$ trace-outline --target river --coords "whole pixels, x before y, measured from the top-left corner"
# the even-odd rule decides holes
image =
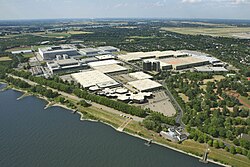
[[[197,158],[192,157],[172,150],[155,144],[148,147],[144,145],[145,141],[141,139],[122,133],[118,132],[109,126],[104,124],[86,121],[79,121],[79,114],[72,114],[71,111],[58,107],[51,107],[45,110],[44,109],[46,102],[33,96],[26,97],[20,100],[15,100],[23,94],[13,90],[7,90],[0,93],[0,167],[90,167],[183,167],[219,167],[214,163],[204,164],[200,163]]]

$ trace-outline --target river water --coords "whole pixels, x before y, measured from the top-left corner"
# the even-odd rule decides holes
[[[0,167],[183,167],[214,167],[219,166],[211,163],[201,164],[198,159],[154,144],[149,147],[144,145],[145,141],[119,132],[108,126],[101,123],[97,123],[86,121],[79,121],[79,114],[71,114],[71,111],[57,107],[53,107],[43,110],[47,102],[32,96],[23,98],[22,100],[15,100],[23,94],[14,90],[0,91]]]

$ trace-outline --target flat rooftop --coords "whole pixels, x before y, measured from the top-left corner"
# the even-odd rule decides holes
[[[94,48],[84,48],[79,50],[82,52],[89,53],[96,52],[100,52],[100,49]]]
[[[161,61],[165,63],[170,64],[174,66],[184,65],[196,63],[203,62],[207,61],[205,60],[203,60],[199,58],[195,57],[181,57],[179,58],[170,58],[162,59]]]
[[[108,64],[110,65],[95,66],[92,68],[99,71],[105,74],[107,74],[111,73],[120,72],[127,71],[128,69],[124,67],[117,64]]]
[[[53,53],[65,51],[78,51],[76,49],[68,47],[62,46],[50,46],[52,47],[38,48],[44,53]]]
[[[105,87],[109,87],[118,85],[120,84],[108,76],[97,70],[93,70],[91,71],[86,71],[78,73],[71,74],[72,77],[85,88],[91,87],[92,86]]]
[[[226,68],[222,67],[195,67],[195,70],[201,72],[228,72],[228,70]]]
[[[139,80],[128,82],[129,85],[142,92],[145,91],[149,91],[153,89],[156,89],[162,87],[162,85],[157,82],[154,81],[149,79],[142,79],[144,80]]]
[[[103,47],[98,47],[99,50],[105,50],[103,51],[110,50],[120,50],[118,48],[111,46],[101,46]]]
[[[113,59],[116,57],[110,54],[107,55],[103,55],[95,56],[98,60],[104,60]]]
[[[143,72],[135,72],[133,73],[129,73],[129,77],[130,76],[136,79],[140,80],[145,79],[149,79],[154,78],[152,76]]]
[[[73,59],[63,59],[54,61],[56,63],[60,65],[65,65],[77,63],[80,61]]]
[[[88,63],[89,66],[92,67],[100,66],[114,64],[118,64],[122,63],[116,60],[104,60],[102,61],[97,61]]]
[[[176,56],[176,57],[184,55],[188,55],[186,53],[179,51],[174,51],[171,50],[167,51],[159,51],[143,52],[136,52],[128,53],[124,55],[119,55],[118,58],[124,61],[128,61],[126,62],[133,61],[138,61],[142,59],[157,58],[168,57],[172,57]]]

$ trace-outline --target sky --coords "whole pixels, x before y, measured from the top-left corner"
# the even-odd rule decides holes
[[[17,19],[43,19],[66,18],[205,18],[212,19],[216,18],[223,19],[250,19],[250,0],[0,0],[0,20]]]

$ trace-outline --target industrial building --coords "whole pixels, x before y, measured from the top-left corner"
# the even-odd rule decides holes
[[[93,70],[91,71],[84,71],[79,73],[71,74],[72,78],[82,85],[85,88],[89,88],[93,86],[98,86],[100,89],[110,87],[116,87],[120,85],[120,84],[108,76],[97,70]]]
[[[152,79],[153,77],[150,75],[143,72],[136,72],[132,73],[129,73],[129,77],[130,76],[138,80],[148,79]]]
[[[38,49],[39,53],[44,60],[50,60],[55,59],[57,55],[68,55],[70,57],[76,56],[80,56],[80,55],[77,51],[76,49],[63,46],[51,46],[53,47],[41,48]]]
[[[143,59],[148,59],[153,58],[156,56],[151,54],[146,54],[143,52],[134,52],[132,53],[128,53],[124,55],[119,55],[118,58],[119,59],[123,61],[128,62],[139,61]]]
[[[173,69],[176,70],[180,70],[194,67],[199,66],[208,65],[209,63],[209,61],[207,60],[205,60],[193,57],[182,57],[180,58],[173,58],[163,59],[160,61],[171,65],[172,65]]]
[[[89,66],[93,68],[93,67],[106,65],[117,64],[123,64],[119,61],[115,60],[104,60],[102,61],[97,61],[88,63]]]
[[[184,57],[188,56],[188,54],[180,51],[154,51],[152,52],[136,52],[128,53],[124,55],[119,55],[118,58],[119,59],[123,61],[129,62],[138,61],[145,59],[149,59],[156,58],[160,59],[172,57]]]
[[[10,53],[15,54],[23,54],[32,53],[32,50],[20,50],[18,51],[13,51]]]
[[[92,56],[96,56],[99,55],[100,50],[96,48],[82,48],[84,49],[80,49],[79,51],[82,55],[90,57]]]
[[[105,74],[112,74],[116,73],[117,75],[117,73],[121,74],[123,73],[127,73],[128,69],[120,65],[116,64],[110,64],[106,65],[96,66],[92,67],[92,68],[101,72]]]
[[[112,46],[101,46],[103,47],[98,47],[99,50],[103,52],[107,53],[120,52],[120,49],[117,48]]]
[[[212,64],[216,63],[220,63],[221,62],[220,60],[205,53],[200,52],[196,51],[186,50],[182,50],[182,52],[187,54],[193,57],[199,58],[200,59],[207,60]]]
[[[163,51],[156,55],[156,58],[161,59],[165,58],[174,57],[174,55],[175,51],[170,50],[168,51]]]
[[[105,55],[94,56],[99,60],[107,60],[113,59],[117,58],[113,55],[109,54]]]
[[[163,86],[157,82],[154,81],[149,79],[142,79],[144,80],[139,80],[128,82],[128,86],[129,85],[141,92],[153,91],[156,90],[160,89]]]
[[[72,59],[58,59],[52,62],[47,62],[47,66],[50,71],[52,74],[62,72],[69,72],[79,70],[86,68],[88,68],[87,64],[84,64],[78,60]]]
[[[228,70],[223,67],[195,67],[195,69],[194,67],[195,71],[202,72],[228,72]]]
[[[91,56],[103,55],[103,54],[107,55],[105,54],[110,54],[114,52],[118,52],[121,50],[117,48],[112,46],[101,46],[103,47],[93,48],[86,48],[80,49],[80,52],[82,55],[90,57]]]

